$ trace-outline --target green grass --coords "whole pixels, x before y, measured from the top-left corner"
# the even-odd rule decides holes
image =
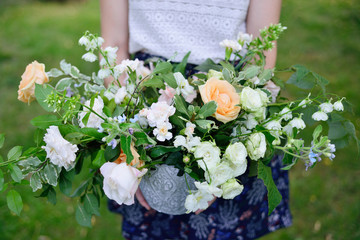
[[[81,60],[83,49],[77,45],[77,40],[86,29],[99,34],[99,10],[98,1],[76,2],[64,4],[44,3],[22,0],[17,2],[7,1],[0,3],[0,90],[0,132],[6,133],[7,141],[1,152],[3,156],[11,146],[20,145],[29,146],[33,144],[32,136],[34,130],[29,123],[31,119],[43,112],[37,104],[27,105],[17,101],[17,87],[26,65],[35,59],[46,64],[47,69],[58,66],[60,60],[65,59],[80,68],[82,72],[90,73],[96,65],[89,65]],[[351,118],[360,130],[360,96],[358,92],[360,88],[360,3],[355,0],[331,0],[297,1],[284,1],[283,5],[281,21],[288,29],[279,42],[278,68],[283,68],[296,63],[302,64],[326,77],[330,81],[329,90],[345,97],[354,104],[355,115]],[[293,226],[266,236],[262,239],[360,239],[360,206],[359,202],[360,190],[360,164],[354,144],[349,147],[338,151],[334,162],[325,161],[307,173],[301,163],[290,172],[291,184],[291,205],[293,216]],[[24,210],[20,218],[11,214],[7,208],[4,195],[0,197],[0,239],[121,239],[121,217],[108,212],[104,201],[101,210],[102,217],[94,218],[93,229],[88,229],[77,225],[74,216],[74,200],[58,195],[58,202],[55,207],[44,200],[33,198],[39,194],[33,192],[23,187],[20,190],[24,198]],[[301,92],[290,89],[285,95],[301,96]]]

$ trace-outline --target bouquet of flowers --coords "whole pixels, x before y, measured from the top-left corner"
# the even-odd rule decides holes
[[[62,59],[59,70],[55,68],[46,73],[44,65],[35,61],[27,66],[19,86],[18,99],[26,103],[36,100],[48,114],[36,117],[30,123],[36,127],[34,147],[24,150],[19,145],[9,151],[6,162],[0,162],[0,190],[7,193],[7,200],[9,209],[19,215],[22,208],[21,196],[14,188],[19,184],[29,184],[33,191],[41,190],[40,197],[46,197],[52,203],[56,202],[56,186],[68,197],[79,197],[79,203],[76,209],[76,217],[81,225],[91,226],[91,215],[99,215],[100,198],[104,195],[120,204],[133,205],[135,193],[143,176],[159,165],[170,165],[178,169],[178,175],[190,176],[195,183],[195,187],[190,187],[184,205],[188,213],[207,208],[209,201],[216,197],[232,199],[243,191],[243,185],[239,179],[240,175],[256,176],[264,181],[268,191],[269,215],[280,202],[281,196],[273,180],[269,163],[275,154],[283,156],[284,170],[288,170],[298,162],[305,164],[306,170],[313,167],[324,158],[334,159],[335,145],[332,141],[342,146],[350,137],[357,141],[354,125],[341,114],[348,105],[344,99],[325,91],[326,79],[298,64],[284,70],[265,69],[265,51],[271,50],[285,28],[278,24],[261,30],[260,37],[256,38],[241,32],[236,40],[224,40],[219,44],[225,48],[225,60],[217,63],[209,59],[197,67],[198,72],[189,76],[184,75],[189,52],[179,64],[159,59],[153,61],[125,60],[116,65],[116,47],[102,47],[104,39],[88,32],[80,38],[79,44],[85,47],[86,51],[82,58],[90,63],[99,60],[100,70],[90,76],[81,73],[78,68]],[[292,101],[278,96],[281,88],[286,85],[279,77],[285,72],[294,72],[286,82],[307,91],[305,98]],[[298,137],[299,133],[316,122],[310,142]],[[73,191],[73,178],[83,170],[82,183]],[[328,123],[329,135],[323,134],[322,123]],[[107,87],[104,83],[105,78],[112,78],[113,82]],[[4,142],[4,133],[0,137],[0,148]],[[345,131],[339,135],[336,131]]]

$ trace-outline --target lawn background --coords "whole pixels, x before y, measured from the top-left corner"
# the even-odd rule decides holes
[[[99,4],[97,0],[81,1],[71,1],[67,3],[53,3],[25,0],[0,0],[0,133],[6,133],[6,144],[0,153],[5,157],[7,150],[16,145],[30,146],[33,142],[32,137],[34,129],[28,121],[43,112],[37,104],[27,105],[17,101],[17,90],[21,75],[26,65],[35,59],[46,64],[47,70],[58,65],[60,60],[64,59],[80,68],[82,72],[89,73],[96,67],[81,60],[83,49],[77,45],[77,40],[86,29],[99,34]],[[356,0],[289,0],[283,2],[281,21],[288,29],[279,41],[278,68],[283,68],[296,63],[300,63],[321,74],[330,81],[329,90],[347,98],[354,106],[354,114],[352,119],[357,129],[360,129],[360,2]],[[326,160],[307,173],[301,163],[290,172],[291,205],[293,216],[293,226],[261,238],[265,240],[278,239],[360,239],[360,163],[354,143],[347,148],[339,151],[334,162]],[[0,239],[121,239],[121,217],[108,212],[105,200],[102,204],[101,211],[102,216],[93,220],[93,228],[89,229],[76,225],[74,209],[75,201],[59,194],[56,207],[42,199],[33,198],[40,193],[33,193],[25,188],[20,188],[24,202],[24,209],[20,218],[11,214],[7,208],[4,193],[0,194]],[[302,96],[301,92],[290,89],[285,95]]]

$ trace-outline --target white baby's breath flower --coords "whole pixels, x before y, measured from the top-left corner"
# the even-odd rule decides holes
[[[89,52],[85,53],[82,57],[82,59],[88,62],[93,62],[97,60],[97,56],[93,53],[92,52]]]
[[[225,199],[232,199],[237,196],[243,191],[244,187],[244,186],[240,184],[236,181],[237,180],[233,178],[231,179],[230,179],[220,186],[223,191],[223,196],[221,196]]]
[[[319,104],[321,105],[319,106],[321,111],[325,113],[331,113],[333,110],[333,106],[330,102],[326,102],[326,103]]]
[[[172,137],[173,136],[171,132],[167,131],[171,129],[172,129],[172,125],[168,122],[163,122],[156,126],[158,127],[153,130],[153,134],[156,136],[157,140],[162,142],[166,140],[170,140]]]
[[[289,123],[289,125],[298,129],[304,129],[306,126],[305,122],[300,118],[296,118],[292,119]]]
[[[328,115],[325,113],[321,111],[319,111],[315,112],[312,116],[312,118],[316,121],[327,121],[328,119]]]
[[[205,171],[208,169],[215,167],[220,161],[220,150],[217,146],[210,142],[202,142],[202,143],[198,145],[195,149],[194,154],[195,158],[200,158],[202,159],[197,161],[197,162],[199,166],[200,167]]]
[[[265,135],[262,133],[255,133],[251,135],[250,135],[245,145],[246,145],[247,150],[249,157],[253,160],[257,160],[264,157],[266,150],[266,144]]]
[[[292,113],[291,110],[287,107],[284,108],[279,112],[279,116],[280,114],[282,120],[288,121],[288,120],[292,119],[293,115],[292,117]]]
[[[247,161],[246,156],[247,158],[247,152],[246,148],[243,143],[239,142],[238,142],[228,146],[225,152],[225,155],[226,159],[230,161],[230,166],[233,169],[234,173],[233,177],[235,177],[239,176],[245,172],[247,168]]]
[[[90,114],[86,125],[84,125],[84,123],[82,121],[85,116],[89,111],[87,108],[84,108],[82,112],[79,113],[79,124],[81,128],[88,127],[95,128],[99,128],[104,121],[103,119],[92,112]],[[99,95],[96,99],[95,97],[94,104],[92,110],[96,112],[98,115],[103,116],[105,115],[103,113],[104,103],[101,97]],[[85,106],[90,107],[90,100],[88,100],[85,102]]]
[[[141,178],[147,171],[147,168],[140,171],[134,167],[130,166],[125,163],[117,164],[112,162],[108,162],[103,164],[100,171],[104,178],[103,185],[103,189],[106,196],[110,199],[114,200],[119,204],[132,205],[134,202],[134,197],[139,185]]]
[[[114,97],[115,101],[116,104],[120,104],[122,103],[124,99],[127,95],[128,94],[125,86],[124,86],[120,88],[119,88],[116,93]]]
[[[235,51],[241,51],[242,47],[239,43],[238,41],[234,40],[224,39],[226,40],[224,40],[219,43],[221,47],[227,48],[231,49]]]
[[[213,185],[211,185],[207,182],[194,182],[194,183],[198,190],[203,191],[204,191],[217,197],[219,197],[221,196],[223,191],[219,188]]]
[[[204,209],[208,208],[209,205],[208,204],[209,201],[213,200],[213,195],[208,193],[205,191],[196,191],[186,197],[185,204],[185,208],[187,209],[187,213],[194,212],[200,209]]]
[[[60,167],[64,167],[68,171],[75,166],[76,152],[78,151],[78,147],[76,145],[72,144],[63,138],[57,126],[51,126],[47,129],[47,133],[44,136],[44,141],[46,145],[41,147],[46,151],[47,156],[45,157],[49,158],[51,163]]]
[[[333,105],[333,106],[336,111],[344,111],[344,107],[342,103],[342,100],[338,100],[340,101],[336,101]]]

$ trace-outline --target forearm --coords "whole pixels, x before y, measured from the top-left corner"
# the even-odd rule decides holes
[[[281,7],[281,0],[251,0],[250,3],[247,19],[247,32],[255,37],[259,37],[259,30],[272,24],[276,24],[279,22]],[[265,53],[266,59],[266,63],[265,68],[271,68],[275,67],[276,61],[277,51],[276,42],[275,46],[272,50]]]

